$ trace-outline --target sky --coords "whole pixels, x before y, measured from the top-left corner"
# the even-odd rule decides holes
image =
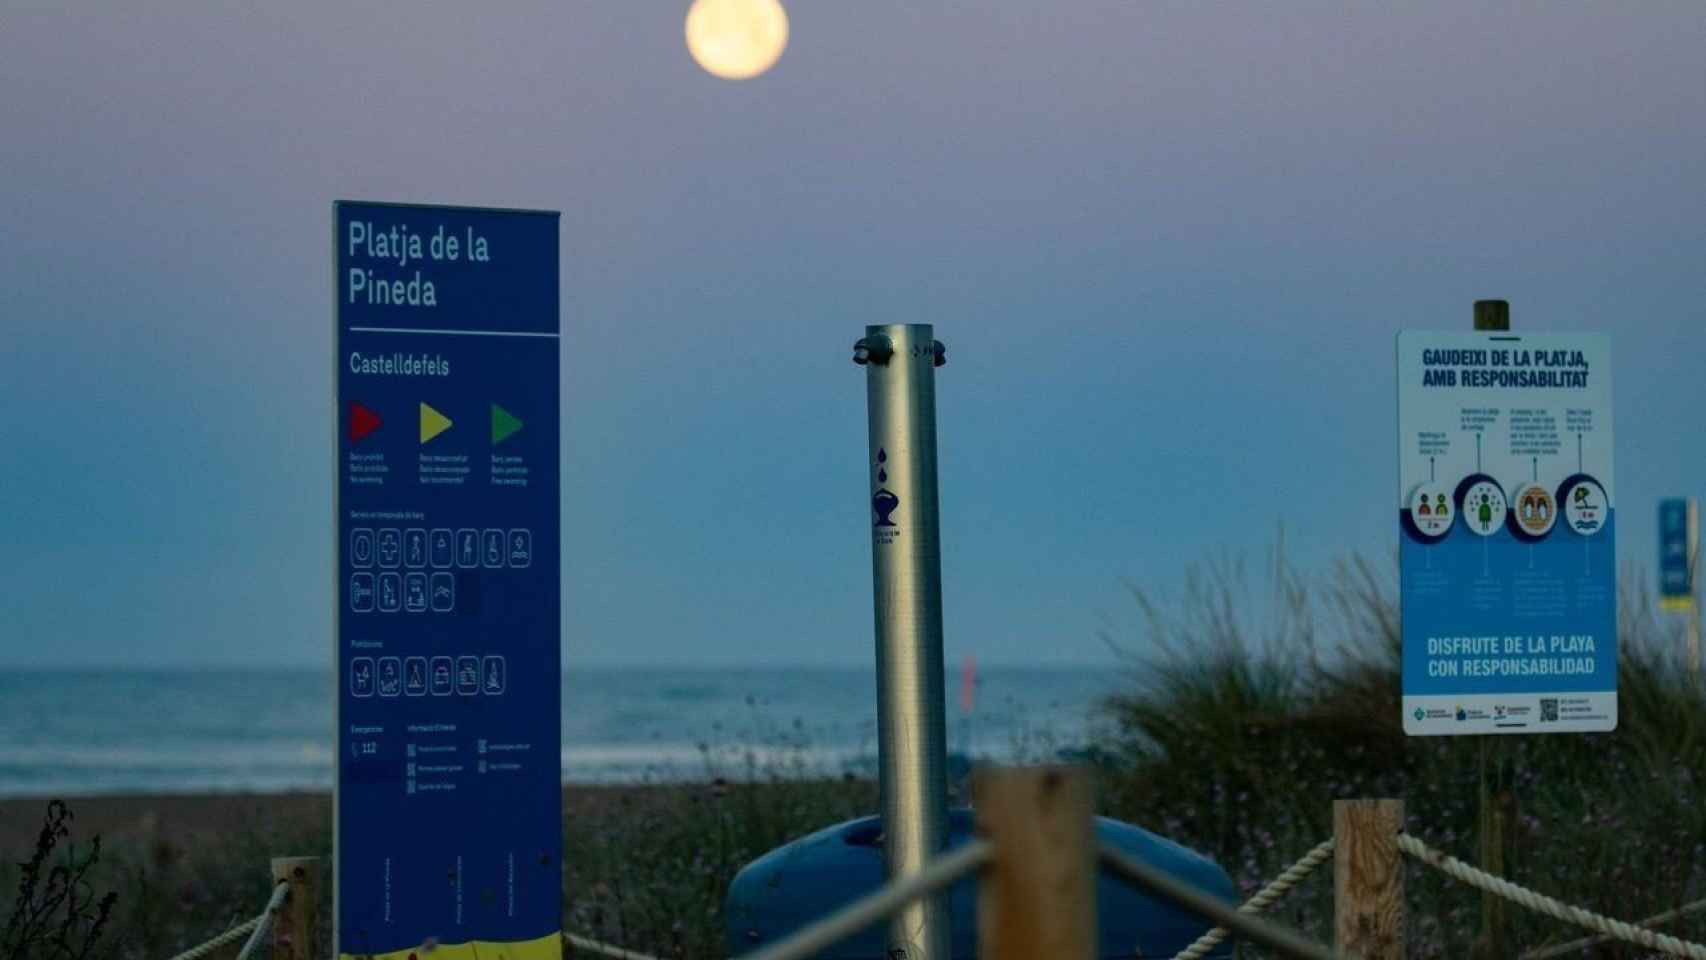
[[[790,3],[791,43],[773,71],[738,83],[701,72],[682,43],[686,3],[82,5],[0,1],[0,576],[0,664],[80,666],[330,664],[332,603],[331,202],[344,198],[561,210],[565,664],[870,663],[873,656],[863,374],[849,358],[867,323],[932,322],[950,361],[938,374],[946,654],[994,663],[1113,663],[1104,633],[1142,649],[1133,585],[1175,597],[1186,563],[1228,553],[1259,557],[1281,532],[1297,565],[1316,573],[1353,551],[1390,564],[1397,538],[1394,339],[1399,329],[1468,329],[1475,298],[1508,298],[1516,331],[1606,331],[1613,340],[1621,561],[1650,569],[1656,497],[1706,494],[1706,435],[1694,420],[1706,398],[1706,8],[1698,3],[1195,4],[1107,0]]]

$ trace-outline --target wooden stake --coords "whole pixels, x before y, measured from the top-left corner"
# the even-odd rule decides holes
[[[1405,956],[1405,913],[1403,861],[1396,841],[1405,821],[1403,801],[1392,799],[1337,800],[1334,805],[1335,866],[1335,948],[1341,954],[1369,960],[1402,960]]]
[[[1482,779],[1480,825],[1480,847],[1481,869],[1502,878],[1508,876],[1511,860],[1508,855],[1514,834],[1515,797],[1504,758],[1503,744],[1490,744],[1494,737],[1482,737]],[[1472,951],[1472,956],[1478,960],[1502,960],[1513,955],[1509,905],[1502,898],[1482,892],[1482,932]]]
[[[272,960],[315,960],[318,947],[318,909],[320,901],[321,869],[319,858],[274,858],[270,863],[274,884],[289,882],[291,891],[272,922]]]
[[[1479,738],[1480,780],[1478,829],[1481,869],[1502,877],[1506,875],[1509,863],[1506,853],[1513,831],[1515,796],[1507,777],[1503,744],[1494,744],[1495,736],[1484,735]],[[1482,893],[1482,931],[1473,953],[1478,960],[1500,960],[1510,955],[1509,915],[1506,902],[1488,893]],[[1474,329],[1478,331],[1506,332],[1510,330],[1510,312],[1508,300],[1479,300],[1474,303]]]
[[[1508,300],[1479,300],[1474,302],[1474,329],[1478,331],[1508,331],[1510,327],[1510,314]]]
[[[988,960],[1091,960],[1096,954],[1095,860],[1090,778],[1084,770],[1067,768],[1024,768],[981,772],[976,779],[975,792],[979,830],[995,844],[994,861],[979,883],[979,956]]]

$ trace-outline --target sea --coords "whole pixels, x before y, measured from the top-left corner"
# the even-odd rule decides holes
[[[324,669],[36,671],[0,669],[0,796],[324,790],[332,784],[332,678]],[[575,669],[562,677],[562,769],[565,782],[610,784],[873,774],[877,749],[875,677],[872,669],[801,667],[675,669],[592,667]],[[1131,671],[1113,667],[985,667],[970,675],[951,668],[946,687],[950,762],[1043,762],[1077,754],[1104,740],[1111,727],[1103,703],[1134,680]]]

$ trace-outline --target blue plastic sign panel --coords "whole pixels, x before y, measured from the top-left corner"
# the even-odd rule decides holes
[[[336,525],[336,954],[402,960],[424,952],[449,960],[561,958],[561,876],[559,416],[559,216],[555,213],[341,202],[334,205],[335,337],[337,433]]]
[[[1674,498],[1662,500],[1659,507],[1659,567],[1661,607],[1666,610],[1685,612],[1693,610],[1696,601],[1693,567],[1698,551],[1698,522],[1695,504],[1691,499]]]
[[[1441,333],[1406,331],[1397,338],[1403,723],[1410,736],[1611,731],[1617,720],[1616,586],[1611,363],[1608,337],[1592,334]]]

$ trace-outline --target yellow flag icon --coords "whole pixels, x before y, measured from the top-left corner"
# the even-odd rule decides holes
[[[441,413],[423,401],[419,404],[420,412],[420,443],[424,444],[441,434],[452,426],[452,421]]]

